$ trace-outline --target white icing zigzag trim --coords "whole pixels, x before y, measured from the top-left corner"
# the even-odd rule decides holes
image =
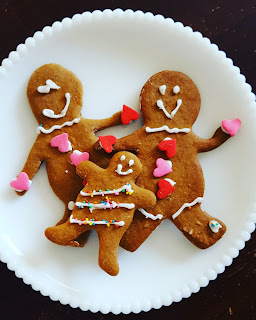
[[[247,222],[241,225],[241,231],[233,243],[233,244],[213,266],[203,274],[174,292],[171,287],[168,293],[156,300],[150,297],[137,299],[135,304],[129,300],[124,303],[116,304],[98,303],[88,297],[85,302],[82,298],[74,300],[71,294],[63,294],[63,287],[59,288],[58,286],[53,287],[41,279],[31,277],[31,267],[19,263],[19,259],[11,252],[4,242],[0,242],[0,255],[1,261],[5,262],[10,270],[14,270],[17,277],[22,278],[25,283],[31,285],[34,290],[39,290],[44,296],[48,296],[54,301],[58,300],[64,304],[69,304],[73,307],[78,307],[85,311],[89,310],[93,312],[101,312],[105,314],[112,312],[116,314],[122,313],[127,314],[131,312],[137,313],[143,310],[147,311],[153,308],[159,308],[163,305],[168,306],[175,302],[179,301],[184,297],[188,297],[194,292],[198,292],[200,288],[208,285],[209,281],[216,278],[217,274],[221,273],[225,270],[225,266],[231,265],[233,258],[238,256],[240,250],[244,247],[245,243],[250,237],[250,233],[254,231],[255,227],[256,219],[255,209],[247,213]],[[80,24],[90,24],[92,21],[104,19],[114,19],[118,21],[125,19],[138,22],[141,21],[146,24],[154,23],[155,26],[160,25],[167,29],[175,29],[176,33],[180,33],[185,34],[191,40],[204,46],[204,48],[215,54],[219,59],[223,67],[228,70],[242,87],[248,101],[247,105],[252,111],[252,117],[255,116],[255,96],[252,92],[251,86],[245,82],[245,77],[240,74],[240,68],[234,67],[232,59],[226,58],[226,54],[222,51],[219,51],[218,47],[210,42],[209,38],[204,38],[200,32],[195,32],[189,27],[184,27],[182,23],[178,22],[175,23],[170,17],[166,19],[160,15],[154,16],[152,13],[139,11],[125,10],[117,9],[113,11],[107,9],[102,12],[97,10],[92,13],[88,12],[74,15],[72,19],[68,18],[63,19],[62,22],[56,22],[50,27],[45,27],[42,31],[36,32],[33,37],[27,38],[24,44],[18,45],[16,51],[12,51],[7,58],[3,60],[0,69],[0,78],[2,79],[29,51],[43,40],[48,39],[53,35],[71,28]]]

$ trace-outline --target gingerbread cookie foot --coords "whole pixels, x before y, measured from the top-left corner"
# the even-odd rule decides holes
[[[181,214],[174,219],[170,219],[179,229],[185,236],[191,242],[200,249],[204,249],[208,248],[216,243],[220,239],[221,239],[226,231],[226,227],[224,223],[218,219],[211,216],[207,213],[201,209],[199,204],[192,207],[188,207],[183,210]]]

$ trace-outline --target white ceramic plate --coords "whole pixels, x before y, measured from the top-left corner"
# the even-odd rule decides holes
[[[119,313],[124,313],[145,311],[178,301],[205,286],[229,265],[248,239],[255,226],[255,165],[256,161],[255,136],[255,125],[256,117],[255,98],[240,71],[217,47],[199,33],[172,20],[142,12],[125,11],[119,10],[87,13],[58,22],[29,38],[4,60],[0,69],[1,123],[2,149],[1,153],[0,206],[0,257],[3,262],[28,284],[53,300],[86,310]],[[123,104],[139,109],[138,97],[142,86],[151,75],[165,69],[181,71],[189,75],[198,86],[202,99],[202,108],[193,129],[197,134],[206,138],[211,136],[223,118],[241,118],[242,125],[238,135],[214,151],[199,156],[204,172],[206,184],[203,209],[226,222],[228,230],[223,239],[211,248],[203,251],[191,245],[169,221],[165,221],[135,253],[129,253],[120,248],[119,253],[120,274],[115,277],[109,276],[98,267],[98,241],[95,233],[91,236],[87,245],[83,249],[57,246],[46,239],[44,235],[45,228],[53,225],[62,217],[63,205],[53,193],[49,185],[44,166],[35,176],[31,190],[23,197],[18,197],[8,184],[21,170],[36,136],[36,122],[29,107],[26,95],[26,86],[33,71],[40,66],[51,62],[58,63],[71,70],[81,79],[85,90],[82,115],[89,118],[104,118],[121,109]],[[142,123],[138,122],[130,126],[104,131],[120,137],[136,130]]]

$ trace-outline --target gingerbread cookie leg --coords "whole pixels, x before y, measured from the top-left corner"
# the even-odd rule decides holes
[[[120,243],[121,247],[125,249],[126,250],[133,252],[137,250],[140,246],[149,236],[160,224],[162,221],[162,219],[159,219],[153,220],[149,218],[147,220],[145,217],[140,211],[136,210],[133,221],[123,236]]]
[[[211,246],[217,242],[223,236],[226,231],[226,227],[224,223],[216,218],[214,218],[207,213],[201,209],[200,204],[201,198],[197,198],[191,203],[184,204],[176,213],[174,213],[170,219],[187,238],[190,241],[199,248],[205,249]]]
[[[119,272],[119,266],[117,257],[118,249],[119,244],[122,237],[128,227],[128,223],[126,225],[114,231],[110,242],[109,235],[109,230],[105,228],[98,232],[99,242],[100,242],[99,253],[99,266],[106,272],[112,276],[116,276]]]
[[[80,243],[73,239],[76,239],[86,231],[90,229],[90,227],[88,226],[83,225],[81,226],[77,224],[71,224],[69,220],[64,223],[64,224],[53,227],[47,228],[45,231],[45,236],[51,241],[57,244],[69,246],[80,246]]]

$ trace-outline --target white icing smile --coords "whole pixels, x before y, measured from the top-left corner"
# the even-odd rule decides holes
[[[168,113],[168,112],[165,108],[162,100],[158,100],[157,103],[158,108],[164,112],[167,118],[168,117],[169,119],[173,119],[174,116],[179,109],[182,104],[182,100],[180,99],[178,99],[177,102],[177,104],[175,108],[171,113],[172,114]]]
[[[70,93],[66,93],[65,95],[66,101],[65,107],[63,109],[59,114],[55,115],[54,111],[51,109],[44,109],[42,112],[44,116],[51,118],[61,118],[65,116],[69,107],[70,101]]]
[[[133,170],[131,169],[126,170],[128,171],[122,171],[123,166],[121,165],[123,164],[118,164],[117,167],[118,168],[114,171],[116,172],[120,175],[127,175],[133,172]]]
[[[61,89],[60,88],[57,84],[52,81],[52,80],[49,79],[46,81],[46,85],[42,86],[39,86],[37,89],[38,92],[41,93],[49,93],[51,89],[57,90]]]

